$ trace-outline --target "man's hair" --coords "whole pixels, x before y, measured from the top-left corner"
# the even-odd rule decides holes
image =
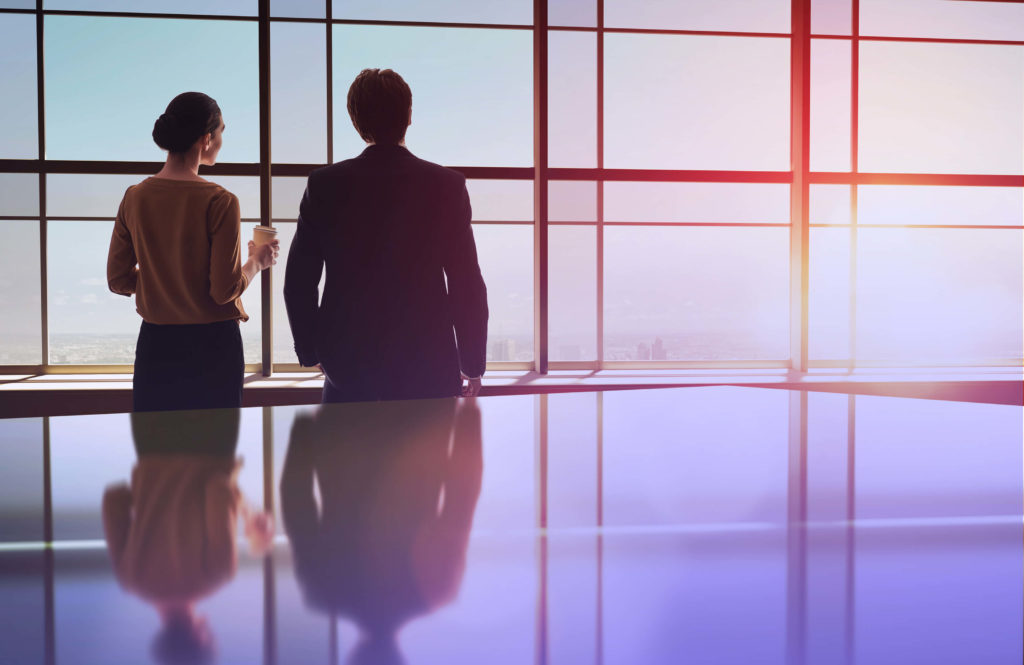
[[[347,98],[347,108],[355,129],[365,141],[380,144],[397,144],[403,140],[407,129],[412,101],[411,90],[399,74],[390,69],[363,69],[350,86]]]

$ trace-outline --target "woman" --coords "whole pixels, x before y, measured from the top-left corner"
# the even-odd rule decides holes
[[[136,309],[143,318],[137,343],[133,387],[134,411],[240,407],[244,364],[239,323],[249,320],[239,298],[258,273],[276,263],[278,241],[257,247],[249,241],[247,262],[242,263],[240,253],[241,221],[237,196],[198,175],[198,166],[215,164],[225,126],[217,103],[205,94],[188,91],[174,98],[154,124],[153,140],[169,154],[161,172],[127,189],[118,211],[108,255],[107,276],[110,290],[121,295],[136,295]]]

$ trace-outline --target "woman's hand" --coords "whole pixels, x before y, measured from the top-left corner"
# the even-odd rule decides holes
[[[254,263],[258,271],[264,270],[272,265],[276,265],[276,260],[279,253],[279,240],[275,239],[269,243],[258,246],[251,240],[248,243],[248,256]]]

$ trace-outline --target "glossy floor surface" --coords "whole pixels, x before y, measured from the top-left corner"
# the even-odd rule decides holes
[[[1022,407],[746,388],[715,387],[301,407],[0,420],[0,664],[234,663],[745,664],[1021,663],[1023,618]]]

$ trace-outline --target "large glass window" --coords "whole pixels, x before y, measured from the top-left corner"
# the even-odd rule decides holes
[[[41,17],[34,2],[6,2],[0,18],[0,152],[0,224],[16,242],[0,252],[0,365],[131,363],[139,319],[131,301],[106,291],[104,267],[110,225],[125,189],[158,170],[165,155],[151,141],[152,124],[176,93],[199,89],[219,101],[227,128],[217,167],[200,172],[239,196],[246,240],[261,219],[278,227],[284,253],[271,281],[273,343],[262,339],[261,283],[242,298],[252,321],[242,326],[247,362],[259,362],[265,343],[276,365],[295,362],[282,294],[285,263],[309,170],[354,156],[365,149],[346,112],[347,87],[362,68],[394,68],[413,88],[413,114],[406,141],[414,155],[465,171],[490,309],[488,360],[523,363],[541,358],[613,369],[619,360],[653,366],[797,363],[791,352],[805,345],[812,365],[1021,363],[1022,237],[1024,230],[1024,51],[1020,3],[929,0],[811,0],[809,170],[793,174],[793,152],[804,134],[791,132],[794,68],[789,0],[603,1],[559,0],[548,0],[547,60],[535,62],[532,1],[307,0],[269,3],[269,96],[260,96],[260,4],[253,0],[130,3],[126,0],[45,0]],[[788,183],[810,179],[809,262],[792,254],[791,234],[802,222]],[[36,27],[43,21],[45,126],[39,127]],[[533,168],[539,123],[546,123],[548,171]],[[547,110],[535,105],[535,64],[547,75]],[[546,295],[548,330],[534,328],[537,292]],[[794,307],[808,310],[809,336],[789,327]],[[270,144],[272,178],[256,177],[263,142]],[[809,274],[805,301],[791,301],[792,276]],[[535,283],[535,273],[546,225],[548,272]],[[271,124],[261,137],[261,103],[269,104]],[[261,187],[271,187],[272,209],[262,210]],[[547,218],[535,200],[535,192],[547,192]]]

